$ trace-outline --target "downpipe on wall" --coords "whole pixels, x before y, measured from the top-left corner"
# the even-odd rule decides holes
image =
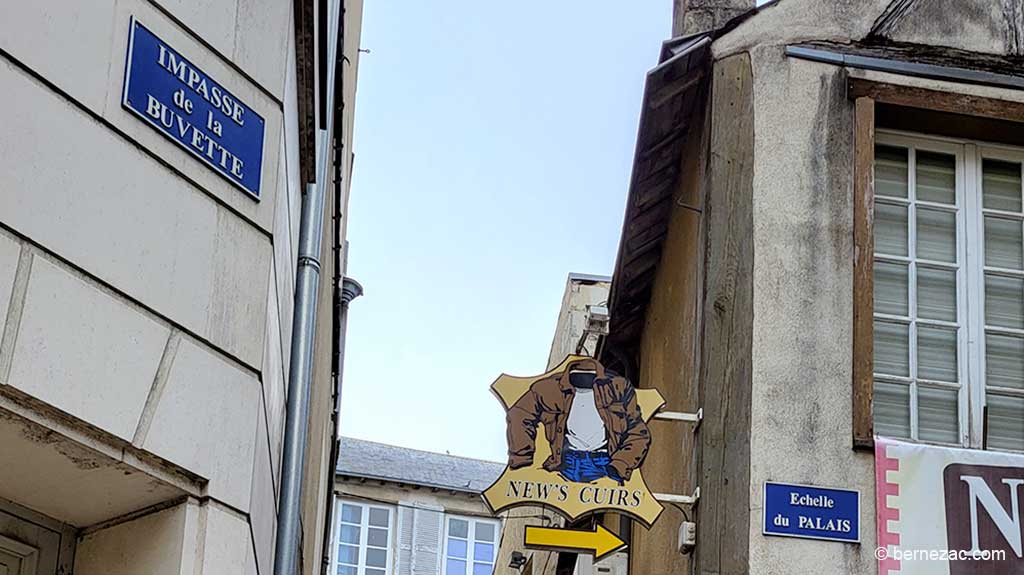
[[[295,304],[292,324],[291,359],[289,367],[289,383],[284,434],[278,521],[275,544],[276,552],[274,566],[274,575],[295,575],[298,559],[301,523],[300,518],[302,501],[303,469],[309,417],[317,307],[321,265],[320,259],[324,204],[324,188],[315,184],[308,184],[303,199],[300,223],[298,262],[295,293]]]
[[[308,184],[303,198],[299,232],[298,259],[292,327],[291,356],[288,377],[289,382],[284,433],[277,529],[275,539],[274,575],[296,575],[300,564],[302,527],[301,522],[305,451],[308,433],[318,301],[321,267],[321,250],[329,152],[332,147],[340,148],[340,117],[343,107],[342,70],[339,64],[331,72],[330,83],[334,89],[329,98],[335,108],[325,119],[325,129],[319,133],[322,144],[317,151],[315,176],[318,183]],[[340,281],[340,227],[340,164],[335,163],[335,211],[333,219],[332,246],[334,252],[335,274],[333,281],[334,313],[332,332],[332,363],[335,387],[334,432],[329,485],[333,485],[334,470],[337,447],[336,439],[340,396],[340,351],[344,344],[344,315],[340,314],[338,304],[345,285],[351,285],[349,302],[361,293],[360,285],[352,280]],[[339,0],[338,5],[336,34],[328,35],[334,42],[334,59],[343,58],[344,0]],[[328,522],[325,526],[329,534],[333,501],[328,497],[326,511]]]

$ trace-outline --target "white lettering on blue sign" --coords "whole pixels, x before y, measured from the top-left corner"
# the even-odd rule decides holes
[[[133,18],[131,21],[122,105],[207,164],[211,168],[258,200],[260,196],[265,121],[262,117]]]
[[[856,543],[860,542],[860,491],[766,482],[764,486],[763,519],[763,534],[770,535],[817,539]]]

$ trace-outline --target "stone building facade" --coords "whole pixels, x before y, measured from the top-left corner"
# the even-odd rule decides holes
[[[340,441],[340,454],[334,484],[335,506],[332,545],[327,554],[331,572],[341,575],[487,575],[495,571],[498,547],[507,535],[502,519],[493,515],[481,497],[481,492],[496,480],[505,464],[411,449],[344,437]]]
[[[965,458],[1006,456],[1024,450],[1024,366],[1021,212],[1024,8],[1020,1],[870,0],[846,1],[780,0],[755,7],[753,1],[677,1],[675,33],[647,78],[626,214],[610,297],[611,327],[599,356],[643,387],[656,387],[667,398],[667,410],[705,414],[699,428],[660,422],[644,474],[654,492],[701,495],[695,506],[668,509],[652,530],[632,529],[631,574],[1010,573],[1024,568],[1011,525],[988,541],[1011,550],[1006,563],[984,563],[970,571],[952,562],[925,563],[878,561],[877,547],[891,553],[900,541],[891,531],[930,527],[891,510],[930,482],[899,475],[894,465],[875,467],[877,438],[898,438],[926,454],[941,449]],[[850,543],[765,535],[765,485],[769,482],[859,490],[859,542]],[[1005,486],[995,486],[1003,508],[968,502],[943,521],[981,521],[1015,513]],[[678,552],[678,528],[685,519],[696,522],[696,546],[688,556]],[[932,507],[954,509],[939,489]],[[931,542],[939,549],[954,545],[943,536]],[[902,477],[903,489],[878,489]]]
[[[318,573],[331,477],[332,339],[336,278],[340,278],[351,164],[352,123],[361,15],[360,1],[250,0],[101,0],[86,2],[9,2],[0,9],[0,234],[0,562],[13,572],[28,574],[226,574],[272,573],[290,357],[302,195],[313,188],[325,193],[320,286],[304,483],[302,574]],[[241,142],[260,150],[244,167],[258,171],[258,200],[212,162],[131,110],[126,96],[132,36],[140,47],[139,24],[196,71],[196,77],[180,75],[185,96],[226,105],[229,92],[251,118],[262,118],[262,137]]]

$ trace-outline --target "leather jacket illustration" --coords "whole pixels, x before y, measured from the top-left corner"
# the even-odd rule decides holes
[[[605,429],[607,442],[601,453],[602,463],[607,462],[608,476],[621,481],[628,480],[633,471],[641,466],[650,446],[651,436],[637,403],[635,388],[627,379],[606,371],[596,360],[586,359],[571,363],[561,372],[537,381],[509,410],[507,416],[507,434],[509,450],[509,468],[516,469],[532,465],[534,457],[538,424],[543,424],[552,454],[543,464],[545,471],[560,472],[568,466],[567,455],[575,457],[580,453],[571,449],[566,440],[569,415],[578,391],[570,381],[570,373],[575,369],[589,369],[596,373],[592,380],[593,404]]]

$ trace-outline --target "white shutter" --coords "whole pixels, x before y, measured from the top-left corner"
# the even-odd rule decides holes
[[[441,571],[441,564],[443,544],[443,509],[430,507],[418,503],[402,502],[398,505],[396,534],[397,550],[395,575],[439,575]]]
[[[396,571],[396,575],[412,575],[412,564],[415,515],[415,510],[403,504],[399,504],[397,511],[397,527],[396,532],[397,551],[395,563]]]
[[[418,507],[414,510],[414,517],[412,571],[412,575],[439,575],[441,571],[441,557],[443,545],[443,512],[438,510]]]

